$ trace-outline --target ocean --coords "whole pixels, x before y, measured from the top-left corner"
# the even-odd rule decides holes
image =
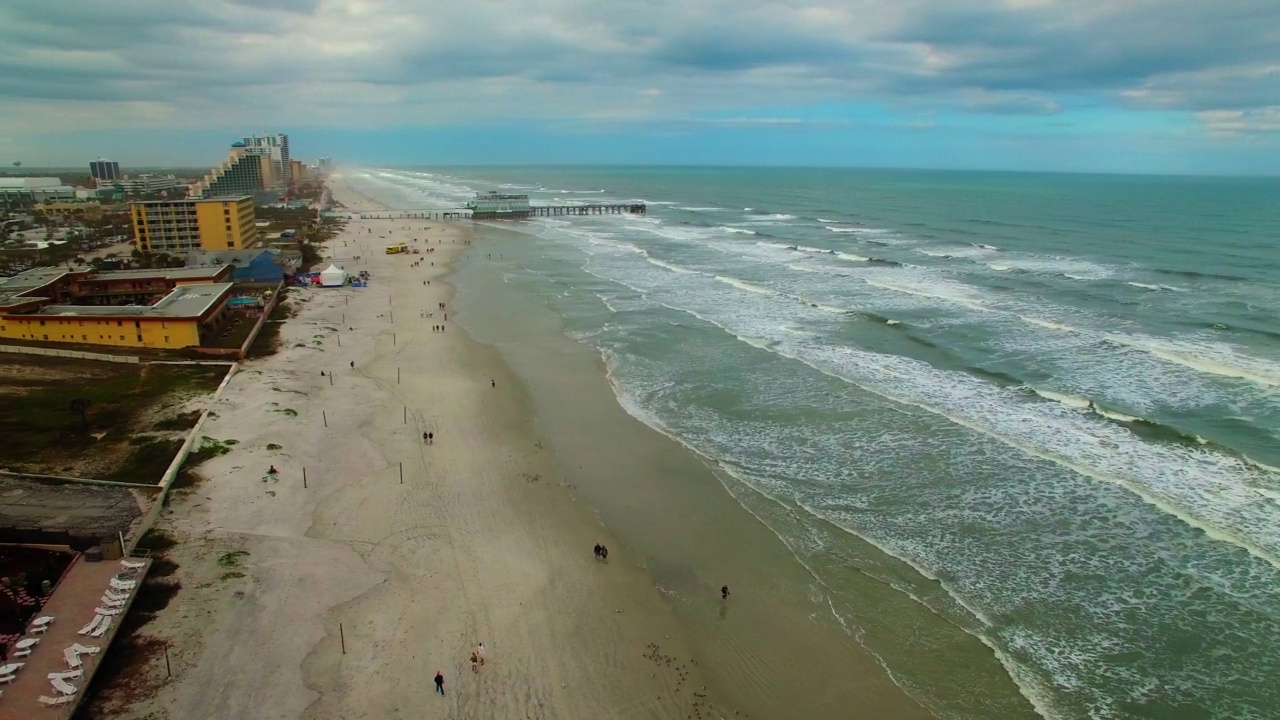
[[[343,170],[350,183],[405,211],[459,207],[478,190],[527,192],[535,204],[644,201],[649,215],[566,217],[476,226],[483,253],[485,235],[508,238],[493,260],[510,290],[555,312],[566,336],[599,352],[618,400],[627,412],[710,460],[734,497],[783,539],[822,587],[821,611],[875,657],[895,681],[938,718],[1015,717],[1028,706],[1045,718],[1280,719],[1280,305],[1280,180],[819,169],[545,167]],[[914,612],[921,609],[980,640],[1013,691],[982,687],[981,672],[930,647],[927,630],[881,603],[875,614],[842,577],[851,571],[874,579]]]

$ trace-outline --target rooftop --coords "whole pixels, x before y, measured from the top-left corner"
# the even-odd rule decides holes
[[[207,265],[206,267],[193,267],[105,271],[99,272],[92,276],[90,280],[120,280],[134,278],[163,278],[173,280],[206,278],[218,273],[222,268],[215,269]]]
[[[231,291],[234,283],[203,283],[178,287],[152,306],[96,306],[50,305],[40,309],[36,315],[49,316],[140,317],[193,318],[201,316]]]
[[[11,277],[5,278],[0,278],[0,294],[18,292],[41,287],[72,271],[62,267],[38,267],[30,269]]]
[[[239,196],[226,196],[170,199],[164,200],[136,201],[131,201],[130,205],[157,205],[172,204],[238,202],[246,200],[252,200],[252,196],[247,195]]]

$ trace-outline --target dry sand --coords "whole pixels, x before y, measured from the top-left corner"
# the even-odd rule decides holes
[[[525,393],[491,348],[475,343],[444,317],[454,290],[440,279],[467,246],[468,230],[437,221],[353,221],[329,249],[348,270],[367,269],[374,275],[369,288],[290,291],[299,315],[285,324],[279,354],[247,364],[233,379],[203,432],[219,440],[237,439],[232,451],[201,466],[206,482],[174,502],[162,525],[182,542],[170,555],[180,563],[181,592],[145,631],[169,641],[174,676],[153,696],[112,718],[667,718],[735,716],[714,698],[699,697],[703,681],[649,577],[616,548],[608,565],[593,560],[591,545],[610,540],[594,517],[559,482],[551,450],[541,443]],[[337,181],[333,194],[350,208],[377,207]],[[393,240],[436,252],[417,255],[384,255],[381,248]],[[487,664],[473,675],[467,657],[479,641],[487,648]],[[445,674],[445,698],[434,694],[431,678],[438,669]],[[137,671],[164,679],[163,659]],[[421,442],[426,430],[436,434],[433,446]],[[277,480],[265,475],[271,464],[280,470]]]

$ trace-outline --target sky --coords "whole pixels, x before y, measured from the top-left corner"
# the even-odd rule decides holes
[[[233,140],[258,131],[288,132],[295,158],[330,156],[339,164],[681,164],[816,165],[1141,173],[1280,174],[1280,2],[1272,0],[511,0],[4,0],[0,5],[0,165],[79,167],[101,155],[131,166],[212,166]]]

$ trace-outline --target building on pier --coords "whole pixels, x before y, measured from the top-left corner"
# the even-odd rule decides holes
[[[530,213],[529,195],[505,194],[493,191],[485,193],[479,193],[465,206],[471,210],[473,219],[521,219],[529,217]]]

